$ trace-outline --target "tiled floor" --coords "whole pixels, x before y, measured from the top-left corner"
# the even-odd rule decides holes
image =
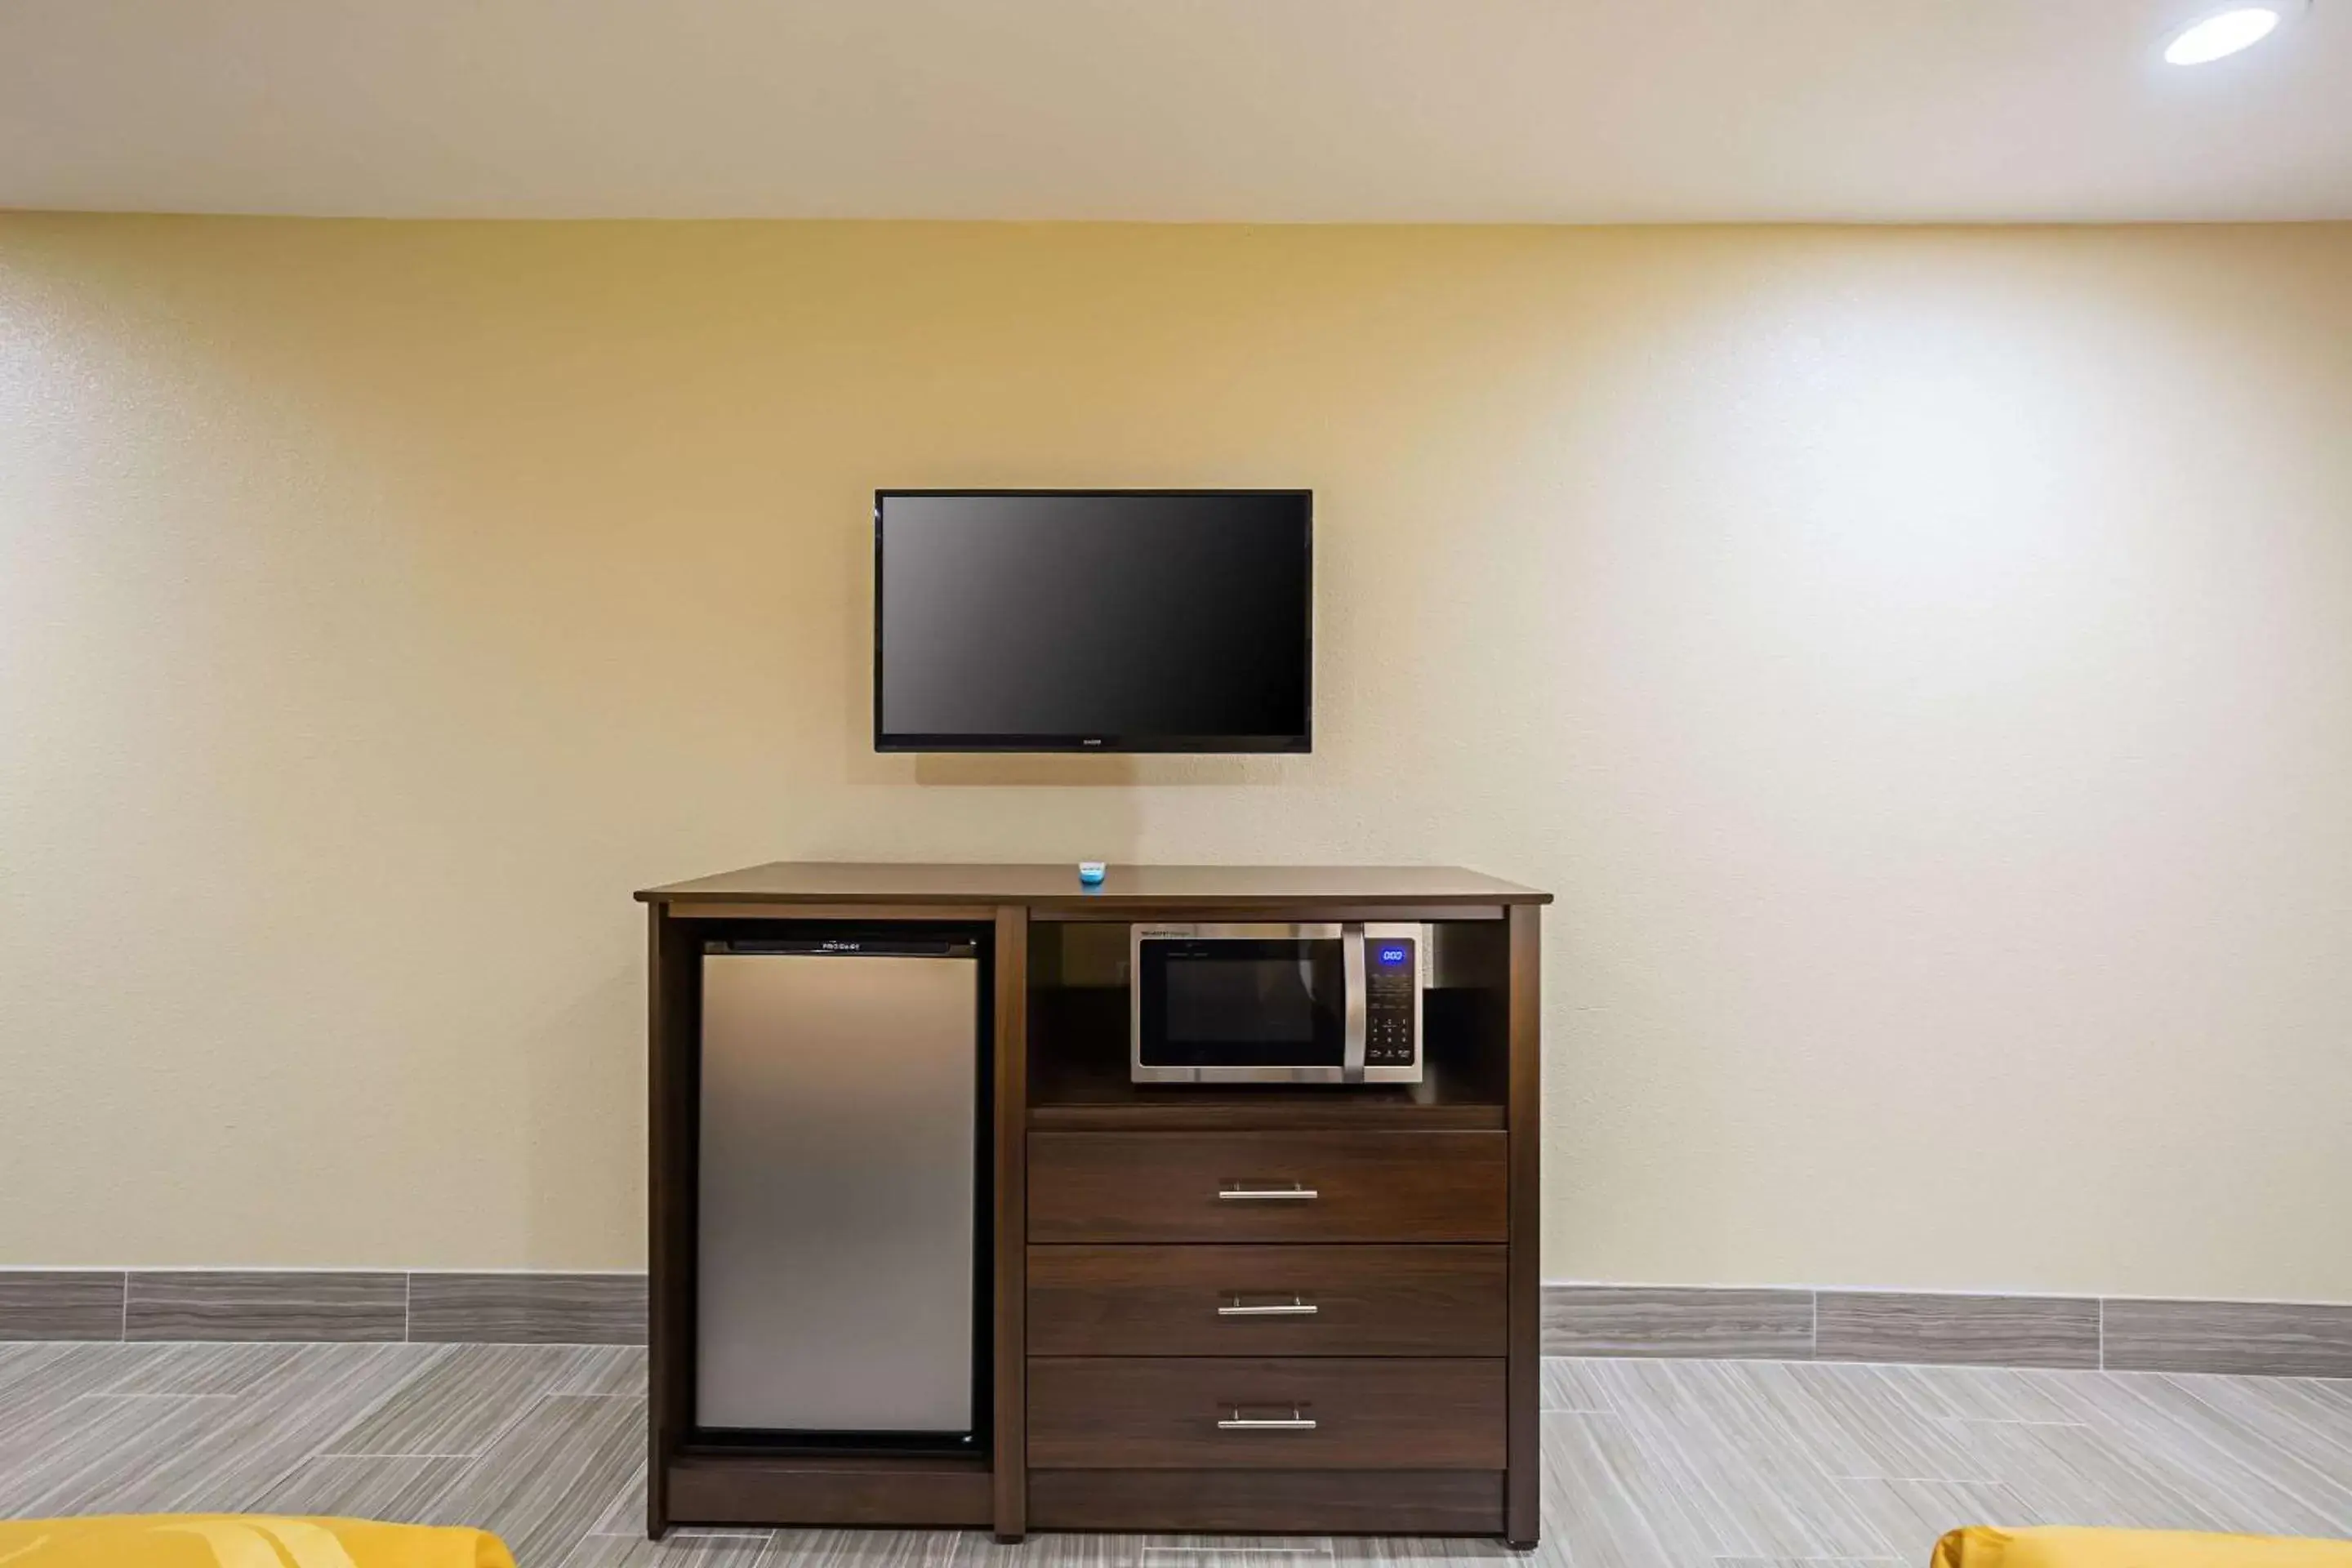
[[[644,1377],[642,1351],[611,1346],[0,1344],[0,1514],[182,1510],[338,1513],[485,1525],[505,1535],[524,1568],[817,1568],[982,1563],[996,1568],[1283,1568],[1295,1563],[1432,1563],[1485,1557],[1549,1568],[1759,1568],[1923,1563],[1935,1535],[1960,1521],[2104,1523],[2329,1535],[2352,1534],[2352,1382],[1780,1363],[1553,1360],[1545,1368],[1545,1543],[1529,1560],[1489,1542],[1041,1536],[1002,1549],[980,1534],[834,1531],[682,1532],[657,1548],[639,1538]]]

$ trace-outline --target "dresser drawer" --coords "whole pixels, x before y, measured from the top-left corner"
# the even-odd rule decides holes
[[[1500,1359],[1208,1358],[1032,1358],[1028,1363],[1028,1462],[1038,1468],[1136,1469],[1161,1468],[1496,1469],[1505,1463],[1506,1363]]]
[[[1386,1535],[1493,1534],[1504,1527],[1504,1477],[1500,1472],[1468,1470],[1272,1470],[1228,1469],[1032,1469],[1028,1476],[1029,1521],[1032,1527],[1107,1532],[1144,1531],[1202,1534],[1355,1533]],[[1169,1553],[1165,1560],[1225,1563],[1252,1562],[1245,1554]],[[1397,1561],[1436,1563],[1450,1554],[1434,1549],[1409,1552]]]
[[[1498,1246],[1034,1246],[1028,1252],[1027,1349],[1034,1355],[1501,1356],[1506,1349],[1507,1249]]]
[[[1498,1131],[1265,1131],[1205,1133],[1033,1132],[1029,1140],[1029,1239],[1034,1242],[1501,1242],[1507,1238],[1506,1134]]]

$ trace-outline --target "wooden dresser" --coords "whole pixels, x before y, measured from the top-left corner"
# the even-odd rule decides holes
[[[1496,1535],[1531,1546],[1538,1530],[1538,974],[1541,893],[1467,871],[1426,868],[1115,868],[1100,889],[1083,889],[1069,866],[769,865],[640,892],[651,910],[651,1359],[648,1526],[740,1523],[984,1526],[1009,1542],[1031,1530]],[[834,1458],[701,1448],[692,1427],[696,999],[702,939],[721,927],[804,919],[971,923],[992,939],[992,1438],[986,1457]],[[1399,1086],[1136,1086],[1128,1080],[1127,927],[1147,921],[1425,921],[1436,951],[1423,1020],[1424,1081]]]

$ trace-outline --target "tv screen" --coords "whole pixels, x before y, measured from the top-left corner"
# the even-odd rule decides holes
[[[883,492],[877,493],[876,749],[882,751],[992,750],[1305,752],[1310,749],[1311,491]]]

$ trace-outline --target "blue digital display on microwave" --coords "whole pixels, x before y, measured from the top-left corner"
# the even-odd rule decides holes
[[[1409,953],[1407,947],[1400,945],[1388,945],[1381,948],[1378,954],[1378,962],[1384,965],[1395,965],[1404,963],[1407,960]]]

